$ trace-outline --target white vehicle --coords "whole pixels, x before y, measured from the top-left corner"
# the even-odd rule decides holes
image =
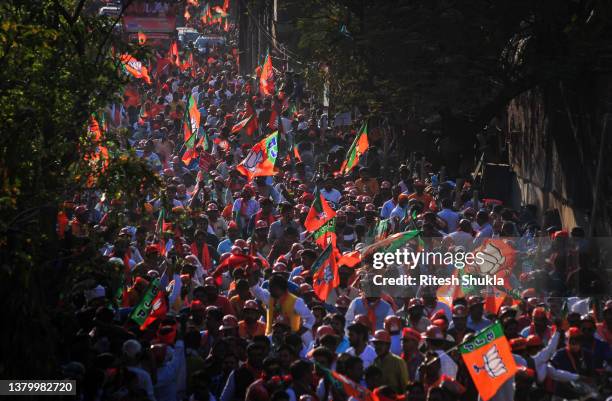
[[[98,15],[100,16],[104,16],[115,17],[119,16],[121,12],[121,7],[119,6],[105,6],[100,8]]]
[[[179,42],[183,44],[190,44],[194,42],[200,35],[200,33],[196,30],[192,28],[188,27],[177,27],[176,30],[177,30],[178,38]]]

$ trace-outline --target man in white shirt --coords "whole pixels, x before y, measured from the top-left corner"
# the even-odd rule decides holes
[[[459,215],[458,213],[452,210],[452,202],[449,198],[442,199],[442,210],[436,215],[446,222],[447,226],[445,230],[447,233],[451,233],[455,231],[458,227]]]
[[[333,203],[334,205],[338,204],[342,195],[337,189],[333,188],[333,179],[330,177],[326,177],[324,184],[324,188],[320,192],[327,201]]]
[[[369,330],[368,328],[360,323],[353,323],[347,327],[349,340],[351,347],[347,349],[346,353],[360,358],[363,362],[364,370],[371,365],[377,356],[374,348],[368,344]]]
[[[432,325],[427,328],[427,330],[422,336],[426,342],[428,349],[436,353],[440,359],[441,368],[440,369],[440,375],[445,375],[455,379],[458,369],[457,364],[447,354],[444,349],[444,343],[446,340],[441,330],[438,326]]]
[[[137,340],[131,339],[124,342],[122,349],[123,357],[128,370],[133,373],[138,377],[138,387],[144,390],[150,400],[156,401],[155,395],[153,390],[153,386],[150,374],[145,370],[141,368],[139,360],[140,360],[142,348],[141,344]]]
[[[483,211],[479,211],[476,216],[476,221],[479,227],[478,231],[474,240],[474,246],[475,248],[479,246],[483,243],[486,238],[492,238],[493,234],[493,228],[489,222],[489,218],[487,212]]]
[[[462,247],[464,251],[471,251],[472,249],[474,239],[472,235],[472,226],[470,221],[466,219],[462,219],[459,223],[458,230],[450,233],[445,237],[451,239],[455,246]]]

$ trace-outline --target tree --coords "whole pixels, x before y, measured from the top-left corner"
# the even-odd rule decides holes
[[[312,59],[328,66],[329,73],[314,62],[306,68],[312,88],[322,91],[322,83],[329,78],[331,85],[332,104],[341,110],[357,105],[373,115],[385,115],[397,124],[415,123],[452,140],[452,152],[470,151],[476,135],[500,113],[511,99],[534,87],[587,74],[597,69],[600,60],[608,55],[607,34],[610,29],[610,4],[602,1],[502,1],[402,0],[380,1],[342,0],[299,2],[284,2],[286,13],[298,28],[299,34],[295,44],[304,59]]]
[[[1,352],[4,358],[0,370],[2,377],[52,378],[58,357],[56,345],[60,343],[56,306],[68,300],[61,299],[62,292],[84,271],[110,276],[113,272],[92,259],[93,242],[80,254],[65,253],[58,245],[56,230],[57,207],[62,201],[94,189],[127,202],[136,202],[142,195],[134,187],[146,191],[156,184],[156,179],[144,163],[131,153],[121,149],[117,133],[105,132],[103,143],[109,149],[108,166],[102,171],[100,164],[85,163],[84,158],[96,147],[87,131],[90,116],[102,109],[120,93],[126,78],[121,72],[120,63],[113,55],[113,50],[119,53],[127,48],[113,32],[117,20],[84,15],[84,0],[42,0],[38,1],[8,0],[0,3],[0,79],[3,84],[0,93],[0,290],[8,323],[3,330]],[[98,177],[92,186],[91,175]]]

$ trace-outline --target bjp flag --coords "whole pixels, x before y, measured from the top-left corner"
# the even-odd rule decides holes
[[[149,75],[148,70],[142,63],[130,55],[128,54],[122,54],[120,59],[126,72],[138,79],[143,79],[147,84],[151,85],[151,80]]]
[[[510,346],[505,336],[500,322],[497,322],[478,333],[473,339],[460,345],[459,350],[462,357],[468,369],[476,387],[483,401],[487,401],[496,394],[500,387],[509,379],[515,375],[517,367],[512,354]]]
[[[243,161],[237,166],[237,170],[244,175],[250,180],[254,177],[259,176],[269,176],[274,175],[278,172],[275,168],[276,159],[278,154],[278,132],[275,131],[253,146]]]
[[[369,147],[368,137],[367,122],[364,122],[361,128],[348,151],[339,171],[343,175],[348,174],[352,169],[356,167],[359,161],[361,155],[366,152]]]
[[[325,302],[331,290],[339,285],[338,267],[336,261],[336,253],[332,244],[329,244],[323,252],[315,261],[311,266],[311,270],[313,277],[313,288],[317,296],[321,301]]]
[[[274,95],[274,88],[275,84],[274,79],[274,74],[273,70],[272,61],[269,54],[268,54],[261,70],[261,76],[259,77],[260,83],[260,93],[264,96]]]
[[[336,216],[335,211],[331,208],[326,200],[320,192],[316,194],[315,199],[310,207],[309,212],[304,222],[304,226],[309,232],[313,232],[317,230],[327,222]]]

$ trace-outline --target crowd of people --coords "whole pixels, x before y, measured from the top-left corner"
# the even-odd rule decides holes
[[[612,360],[612,301],[589,294],[605,294],[603,277],[593,269],[592,243],[580,226],[570,229],[555,224],[539,227],[535,209],[513,210],[506,200],[489,199],[475,191],[477,184],[471,177],[445,177],[423,160],[385,160],[381,137],[374,124],[369,124],[369,147],[349,174],[337,173],[363,121],[358,118],[349,125],[333,128],[324,108],[309,102],[301,76],[278,65],[274,85],[278,96],[261,95],[258,78],[240,75],[231,37],[236,33],[196,22],[197,29],[229,36],[228,45],[211,49],[206,55],[194,51],[190,68],[183,69],[171,62],[152,76],[152,86],[134,78],[125,90],[123,104],[113,104],[106,111],[110,129],[128,129],[129,141],[123,146],[133,148],[159,176],[162,184],[156,193],[145,194],[142,204],[130,210],[124,202],[99,193],[78,194],[64,203],[58,228],[66,250],[74,249],[95,235],[105,240],[99,252],[120,272],[121,280],[104,280],[76,289],[64,307],[74,312],[74,324],[67,340],[61,374],[77,380],[80,400],[221,401],[478,400],[478,391],[456,346],[496,321],[500,321],[520,371],[492,398],[496,400],[531,400],[572,393],[574,383],[593,383],[607,376]],[[509,269],[515,289],[492,311],[485,292],[475,291],[445,298],[433,287],[417,286],[396,291],[371,286],[372,263],[365,251],[391,235],[416,229],[420,233],[401,247],[462,252],[478,249],[488,239],[501,239],[516,251],[515,263]],[[336,285],[320,300],[313,277],[323,250],[303,223],[320,194],[334,211],[338,264]],[[254,144],[277,129],[280,134],[275,174],[248,179],[237,168]],[[185,164],[184,117],[192,98],[201,115],[195,157]],[[453,275],[455,265],[420,265],[406,272]],[[230,131],[251,109],[258,118],[255,131]],[[341,377],[365,396],[347,393],[336,378]],[[182,48],[180,57],[187,59],[190,49]]]

